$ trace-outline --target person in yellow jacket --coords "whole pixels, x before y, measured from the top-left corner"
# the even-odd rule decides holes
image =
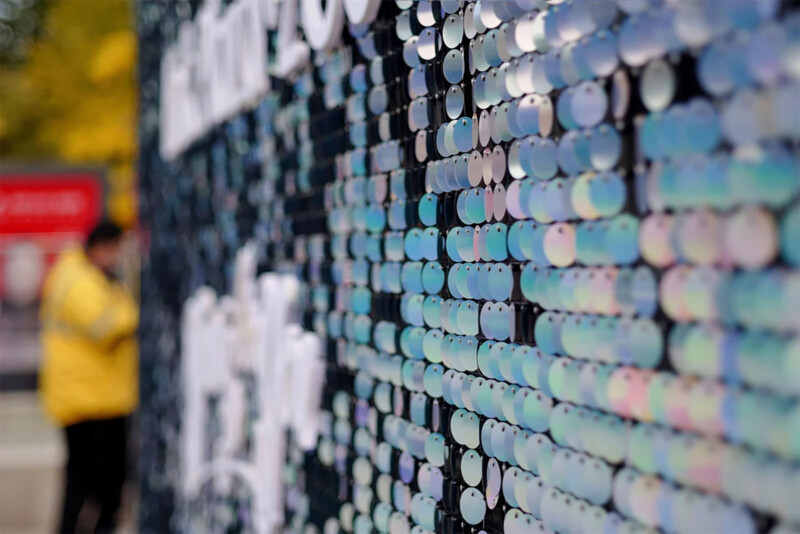
[[[114,529],[126,470],[127,417],[138,403],[138,365],[135,335],[138,327],[138,310],[132,297],[113,277],[121,259],[122,230],[111,222],[100,222],[89,234],[84,248],[67,249],[59,257],[47,276],[43,289],[41,309],[43,360],[40,372],[40,392],[45,411],[65,431],[68,454],[63,508],[59,533],[76,532],[79,512],[87,498],[94,498],[101,509],[94,532],[109,532]]]

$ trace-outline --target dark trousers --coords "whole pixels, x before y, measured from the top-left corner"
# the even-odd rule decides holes
[[[125,418],[119,418],[85,421],[65,427],[68,457],[66,469],[66,479],[63,509],[59,533],[76,533],[79,512],[87,498],[95,499],[100,508],[100,514],[94,531],[98,533],[112,532],[116,524],[116,516],[120,507],[122,487],[125,479],[126,465],[127,424]]]

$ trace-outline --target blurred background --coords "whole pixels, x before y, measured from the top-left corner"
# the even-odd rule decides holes
[[[372,483],[391,489],[395,509],[383,501],[380,513],[407,523],[417,459],[399,445],[413,425],[437,432],[458,403],[433,400],[372,371],[411,352],[395,334],[418,332],[442,320],[403,320],[406,285],[398,263],[407,256],[421,278],[421,264],[409,252],[423,224],[421,183],[427,175],[448,194],[432,216],[433,256],[447,267],[462,260],[443,249],[445,231],[473,218],[459,213],[452,183],[443,186],[430,132],[435,101],[437,122],[482,108],[480,136],[485,138],[489,100],[478,106],[476,92],[433,87],[431,43],[412,33],[445,21],[445,2],[374,1],[373,22],[350,24],[333,50],[294,50],[290,8],[271,0],[0,0],[0,534],[56,531],[66,455],[61,431],[45,419],[36,390],[41,357],[39,311],[42,283],[57,254],[106,217],[127,230],[122,277],[135,296],[142,295],[140,385],[144,401],[130,439],[143,476],[129,467],[121,532],[245,532],[263,513],[249,478],[216,471],[245,464],[248,475],[259,450],[281,455],[272,497],[286,498],[285,519],[308,534],[355,521],[371,529]],[[563,304],[553,322],[547,293],[532,297],[508,268],[500,281],[510,304],[495,317],[520,318],[516,340],[546,339],[556,355],[565,314],[606,315],[617,339],[592,329],[570,357],[598,360],[603,367],[547,356],[541,369],[569,387],[541,402],[554,417],[566,417],[584,367],[593,373],[587,409],[602,424],[568,425],[591,436],[605,478],[585,483],[562,469],[551,496],[583,489],[608,503],[613,469],[615,500],[600,511],[617,532],[655,532],[655,525],[724,532],[800,533],[795,495],[800,477],[800,329],[794,312],[800,289],[800,181],[798,172],[800,49],[798,0],[597,0],[593,16],[580,1],[518,1],[518,16],[536,4],[539,36],[550,48],[544,74],[545,99],[515,114],[537,113],[543,137],[559,138],[543,156],[550,185],[529,196],[550,205],[541,215],[513,215],[510,184],[519,179],[496,138],[514,137],[508,124],[491,132],[479,180],[494,181],[493,198],[475,220],[498,220],[501,254],[518,274],[534,254],[513,254],[507,221],[527,218],[574,223],[538,234],[547,265],[594,277],[586,266],[608,268],[606,280],[582,286],[590,306]],[[244,271],[295,273],[302,281],[298,309],[304,329],[323,335],[328,361],[316,454],[297,447],[294,436],[270,421],[287,418],[259,394],[253,371],[241,363],[240,346],[219,333],[250,332],[250,322],[220,321],[206,347],[181,321],[184,305],[203,284],[225,296],[238,278],[235,258],[251,237],[258,251]],[[223,361],[222,384],[202,391],[202,440],[186,439],[186,376],[184,354],[224,356],[204,359],[206,371]],[[495,502],[484,524],[505,526],[497,491],[487,468],[487,500],[449,474],[440,520],[454,532],[468,532],[463,503]],[[464,70],[479,48],[499,45],[458,23],[458,80],[467,88],[485,75]],[[515,47],[540,61],[536,38],[515,27]],[[485,348],[497,337],[483,323],[487,306],[469,316]],[[426,287],[426,303],[455,309],[439,264],[442,299]],[[447,432],[437,456],[459,459],[465,445]],[[391,455],[391,469],[374,465],[377,438]],[[259,447],[257,439],[280,432],[289,454],[280,446]],[[423,75],[419,92],[405,76],[402,62]],[[493,11],[461,8],[476,20],[500,20]],[[386,411],[368,400],[375,391],[393,395]],[[544,461],[572,445],[564,430]],[[411,112],[411,99],[429,111],[421,128]],[[402,368],[438,371],[441,391],[443,366],[431,362]],[[547,4],[563,16],[545,32]],[[559,506],[549,519],[560,527],[571,509]],[[298,63],[292,76],[278,76],[286,57]],[[365,186],[366,163],[385,174]],[[257,35],[263,54],[240,54]],[[181,446],[199,442],[196,464]],[[384,162],[372,145],[379,136],[388,153]],[[559,193],[568,184],[582,184],[581,195]],[[358,457],[364,478],[349,475]],[[249,60],[264,68],[263,81],[252,71]],[[594,171],[606,175],[589,190]],[[540,371],[520,385],[540,383]],[[587,65],[589,41],[597,61]]]
[[[37,533],[54,531],[61,495],[61,468],[64,458],[62,436],[42,415],[35,389],[40,350],[38,338],[38,294],[47,269],[60,250],[83,235],[103,215],[130,230],[136,224],[136,176],[134,165],[136,150],[136,37],[133,25],[133,5],[127,0],[0,0],[0,532]],[[138,250],[135,242],[126,244],[126,279],[137,280]],[[134,530],[132,504],[128,503],[126,529]]]

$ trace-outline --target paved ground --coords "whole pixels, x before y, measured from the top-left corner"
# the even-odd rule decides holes
[[[35,393],[31,392],[0,393],[0,534],[49,534],[55,532],[57,516],[59,512],[62,487],[62,472],[65,455],[60,430],[51,425],[43,416]],[[135,527],[131,520],[132,514],[128,505],[121,532],[135,532]]]
[[[0,533],[37,534],[54,531],[61,484],[61,469],[64,459],[64,452],[60,434],[42,415],[35,392],[0,393]]]

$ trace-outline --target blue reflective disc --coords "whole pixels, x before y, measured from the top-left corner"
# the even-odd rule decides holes
[[[529,155],[528,161],[528,165],[533,176],[539,179],[546,180],[552,178],[556,173],[558,168],[557,163],[557,145],[552,141],[548,139],[544,139],[534,136],[529,139],[530,150],[526,153]]]
[[[441,247],[441,243],[442,239],[438,229],[433,227],[429,227],[424,230],[421,238],[420,243],[423,258],[430,261],[436,261],[439,257],[439,251]]]
[[[418,228],[414,228],[406,232],[404,240],[404,248],[407,258],[414,261],[421,260],[423,256],[421,244],[422,236],[422,231]]]
[[[458,83],[462,81],[464,73],[464,61],[462,52],[458,49],[453,49],[446,54],[443,63],[443,72],[446,80],[452,84]]]
[[[507,226],[503,223],[496,223],[487,229],[486,230],[486,247],[490,258],[494,261],[505,261],[508,255],[507,240]]]
[[[437,209],[438,199],[436,194],[428,193],[421,198],[418,204],[418,214],[422,223],[427,226],[432,226],[436,225],[437,219]]]
[[[476,299],[484,298],[482,291],[481,280],[483,268],[481,264],[471,265],[466,266],[466,280],[467,288],[471,298]]]
[[[507,300],[511,297],[511,293],[513,286],[513,275],[510,268],[504,264],[496,264],[489,274],[489,294],[491,299],[499,301]]]
[[[479,224],[485,222],[485,190],[479,187],[470,190],[465,200],[466,213],[472,224]]]
[[[602,171],[606,171],[614,168],[617,164],[621,155],[622,147],[622,142],[618,131],[613,127],[607,124],[602,124],[592,131],[589,147],[591,164],[597,170]]]
[[[578,124],[575,120],[573,114],[572,99],[575,94],[575,88],[570,87],[559,94],[556,106],[556,112],[558,120],[563,127],[569,130],[574,130],[578,128]]]
[[[444,282],[444,272],[441,266],[438,262],[427,262],[422,270],[422,287],[425,292],[431,294],[435,294],[439,292],[443,286]]]
[[[422,278],[422,262],[409,262],[402,265],[401,277],[404,291],[412,293],[420,293],[423,291]]]
[[[617,50],[617,40],[614,33],[606,30],[601,30],[592,36],[589,40],[586,46],[585,55],[587,65],[596,77],[603,77],[610,76],[616,69],[619,63],[619,58]]]
[[[800,234],[800,205],[795,205],[784,214],[780,229],[781,249],[784,260],[795,267],[800,267],[800,239],[797,238]]]
[[[609,217],[617,214],[623,208],[626,198],[626,192],[625,185],[621,177],[616,172],[602,172],[589,181],[589,199],[592,207],[599,214],[604,217]]]
[[[472,262],[476,260],[474,250],[474,232],[472,227],[462,227],[457,242],[458,253],[462,260],[468,262]]]
[[[630,264],[636,261],[639,257],[639,247],[638,238],[639,220],[630,215],[621,215],[614,218],[611,222],[605,237],[605,248],[615,263],[620,264]]]
[[[474,488],[469,488],[462,493],[460,500],[460,508],[463,519],[468,523],[472,525],[476,525],[483,521],[486,511],[486,503],[482,494]]]
[[[493,303],[489,302],[482,306],[480,312],[480,331],[489,339],[496,339],[493,333],[491,317],[495,306]],[[492,376],[491,374],[486,376]]]
[[[446,237],[446,251],[450,259],[457,262],[464,261],[458,251],[458,243],[462,228],[454,228],[449,231]]]
[[[653,273],[648,267],[639,267],[634,272],[632,286],[634,304],[637,314],[646,317],[650,317],[654,314],[657,307],[657,283]]]
[[[555,179],[546,183],[544,190],[545,207],[548,217],[555,221],[563,221],[573,217],[574,213],[571,207],[571,189],[570,182],[563,179]]]
[[[562,136],[559,142],[557,151],[558,165],[565,174],[571,175],[576,174],[582,171],[582,166],[577,155],[577,139],[583,134],[579,131],[573,129]]]
[[[508,250],[511,257],[518,261],[525,261],[527,258],[523,253],[520,240],[521,240],[523,221],[517,221],[510,226],[507,236],[508,246]]]

